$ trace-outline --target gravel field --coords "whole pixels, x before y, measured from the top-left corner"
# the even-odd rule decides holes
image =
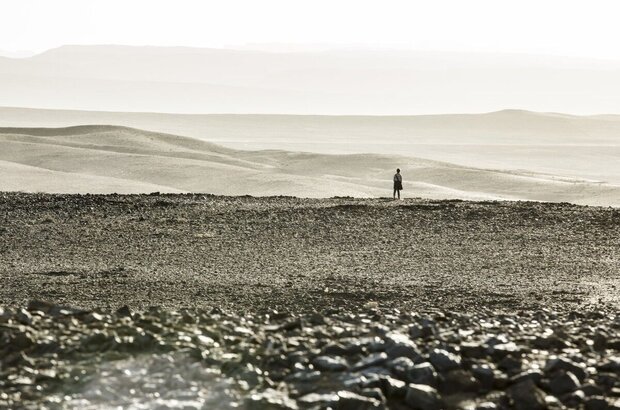
[[[221,197],[206,195],[58,195],[2,193],[0,203],[0,409],[297,409],[429,409],[543,409],[620,410],[620,210],[559,204],[516,202],[482,202],[332,198],[324,199]]]
[[[330,199],[302,199],[286,197],[220,197],[205,195],[63,195],[0,193],[0,306],[23,306],[31,300],[45,300],[86,309],[99,308],[114,310],[123,305],[138,309],[156,305],[166,308],[202,308],[217,307],[256,312],[274,309],[299,313],[334,307],[358,308],[369,302],[378,302],[379,306],[407,310],[449,309],[462,310],[490,309],[504,311],[545,307],[559,311],[619,309],[620,303],[620,209],[531,202],[481,202],[334,198]]]

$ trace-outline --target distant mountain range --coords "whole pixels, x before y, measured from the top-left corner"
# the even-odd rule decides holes
[[[370,115],[492,111],[507,107],[517,107],[540,111],[584,113],[620,113],[620,62],[526,55],[360,50],[277,52],[167,47],[89,46],[65,46],[26,58],[0,57],[0,105],[13,106],[120,111],[138,111],[198,113],[344,114]]]

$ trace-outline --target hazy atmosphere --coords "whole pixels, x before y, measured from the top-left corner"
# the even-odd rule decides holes
[[[9,0],[0,2],[0,409],[367,410],[620,410],[620,46],[620,2],[613,0],[435,0],[230,0]]]

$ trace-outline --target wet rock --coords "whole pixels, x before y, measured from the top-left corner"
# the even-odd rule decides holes
[[[405,402],[413,408],[423,410],[440,410],[443,405],[437,390],[430,386],[418,384],[409,384],[406,391]]]
[[[507,394],[514,406],[515,410],[542,410],[547,408],[545,397],[546,397],[545,393],[536,386],[533,381],[528,379],[512,386],[507,390]]]
[[[461,365],[461,358],[457,355],[446,351],[441,349],[434,349],[429,356],[429,361],[434,367],[437,371],[441,372],[445,372],[451,370],[458,369]]]

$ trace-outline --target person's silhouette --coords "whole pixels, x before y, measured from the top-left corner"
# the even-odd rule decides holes
[[[394,185],[393,186],[394,190],[393,193],[393,197],[395,200],[397,195],[398,195],[398,199],[400,199],[400,192],[403,188],[402,183],[402,176],[400,173],[400,169],[397,169],[395,174],[393,178]]]

